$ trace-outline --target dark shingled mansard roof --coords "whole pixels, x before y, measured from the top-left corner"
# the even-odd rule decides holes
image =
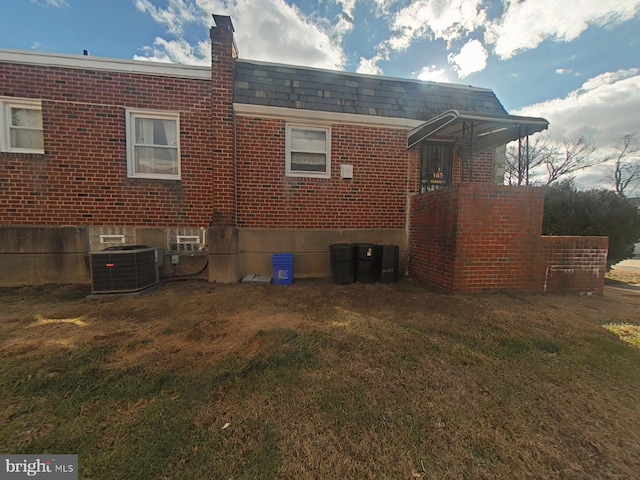
[[[243,60],[237,60],[235,72],[234,103],[352,114],[358,114],[421,120],[428,120],[448,110],[457,110],[494,115],[508,115],[492,90],[460,85],[365,75]]]

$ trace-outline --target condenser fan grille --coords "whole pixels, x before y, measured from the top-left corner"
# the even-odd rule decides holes
[[[111,293],[134,292],[147,288],[159,282],[159,274],[156,262],[157,250],[152,248],[137,246],[130,247],[114,247],[98,252],[91,252],[90,256],[92,283],[92,293]]]

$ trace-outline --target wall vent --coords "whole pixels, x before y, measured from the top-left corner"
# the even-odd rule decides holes
[[[100,235],[99,236],[99,240],[101,244],[126,243],[125,236],[124,234],[102,234]]]
[[[180,228],[172,228],[168,229],[168,248],[170,252],[187,253],[201,252],[205,249],[206,239],[206,228],[202,227],[182,227]]]
[[[131,245],[135,244],[135,233],[133,227],[115,226],[91,226],[89,229],[89,251],[99,251],[111,246],[116,246]]]

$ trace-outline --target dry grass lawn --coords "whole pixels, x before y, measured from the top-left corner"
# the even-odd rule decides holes
[[[615,282],[623,283],[633,285],[640,285],[640,272],[633,270],[621,268],[614,268],[607,273],[606,278]]]
[[[58,286],[0,290],[0,450],[9,453],[78,453],[81,479],[331,479],[391,478],[395,479],[638,478],[640,470],[640,349],[603,327],[608,324],[640,325],[640,292],[608,288],[604,297],[569,297],[515,294],[448,296],[406,279],[396,285],[333,285],[327,280],[308,280],[289,287],[210,284],[196,281],[168,283],[142,296],[85,301],[86,287]]]

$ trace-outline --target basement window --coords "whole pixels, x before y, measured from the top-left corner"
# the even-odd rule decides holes
[[[180,180],[179,113],[175,112],[136,110],[127,110],[126,115],[127,145],[127,156],[128,176],[134,178],[143,178]]]
[[[331,131],[329,127],[320,127],[288,124],[286,131],[286,176],[330,178],[331,174],[330,147]]]
[[[27,153],[44,154],[43,124],[41,100],[36,100],[0,97],[0,151],[19,153]]]

